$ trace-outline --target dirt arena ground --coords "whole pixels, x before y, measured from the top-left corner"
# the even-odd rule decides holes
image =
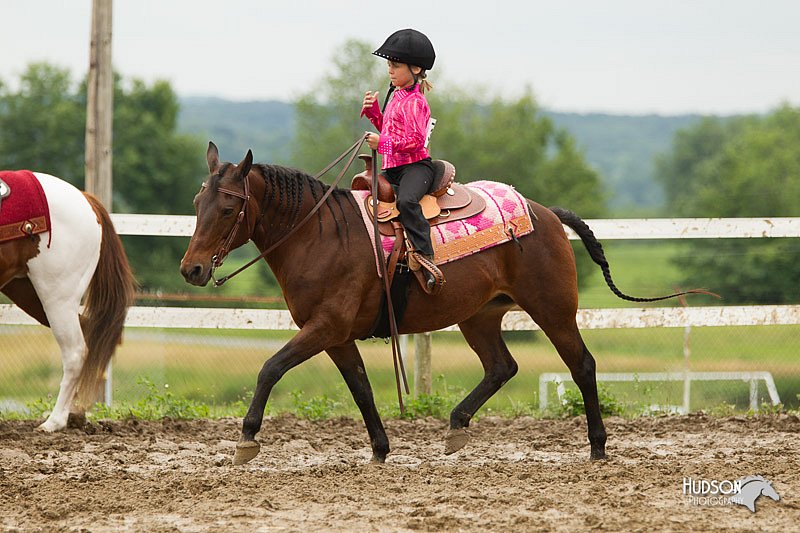
[[[607,420],[609,460],[590,463],[584,419],[555,420],[482,418],[472,423],[470,444],[452,456],[442,455],[446,423],[438,420],[387,421],[392,451],[385,465],[372,465],[363,423],[346,419],[315,422],[283,416],[266,420],[259,436],[262,453],[248,465],[234,467],[230,461],[240,427],[240,420],[143,422],[131,421],[100,423],[54,435],[37,433],[30,422],[0,422],[0,528],[6,531],[578,531],[590,530],[635,531],[796,530],[800,521],[800,419],[792,415],[717,418],[694,416]],[[682,492],[683,478],[733,480],[756,473],[771,481],[781,500],[759,497],[755,514],[740,505],[704,506],[688,503]]]

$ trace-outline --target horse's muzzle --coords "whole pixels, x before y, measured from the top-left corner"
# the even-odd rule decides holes
[[[206,267],[199,263],[192,263],[182,262],[180,270],[185,280],[192,285],[201,286],[207,285],[211,277],[211,267]]]

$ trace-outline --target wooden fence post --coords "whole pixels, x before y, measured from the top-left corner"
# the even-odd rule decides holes
[[[416,398],[422,395],[430,395],[432,391],[431,364],[431,332],[414,334],[414,394]]]
[[[112,0],[93,0],[90,48],[90,59],[87,83],[87,107],[85,139],[85,190],[95,195],[110,213],[112,209],[112,143],[113,121],[113,78],[112,55]],[[111,362],[109,362],[101,398],[107,405],[111,405]]]
[[[85,139],[85,187],[87,191],[97,196],[108,210],[112,211],[112,138],[113,116],[113,75],[111,54],[112,50],[112,0],[93,0],[92,21],[92,31],[90,45],[90,60],[87,87],[87,113]]]

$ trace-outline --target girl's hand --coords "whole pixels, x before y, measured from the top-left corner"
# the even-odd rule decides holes
[[[372,107],[377,100],[378,95],[378,91],[373,92],[369,91],[366,91],[362,106],[362,109],[366,110]]]
[[[369,146],[372,150],[377,150],[380,139],[380,135],[373,133],[367,133],[366,137],[366,141]]]

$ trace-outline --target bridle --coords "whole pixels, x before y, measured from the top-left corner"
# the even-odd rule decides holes
[[[243,203],[235,222],[220,248],[212,257],[211,271],[215,286],[219,286],[214,278],[214,271],[223,264],[224,260],[230,252],[233,241],[239,230],[243,220],[247,220],[247,227],[250,228],[250,222],[247,207],[250,200],[250,193],[249,180],[245,175],[243,178],[243,192],[238,191],[222,187],[217,187],[217,192],[226,194],[243,199]],[[201,187],[208,188],[208,182],[204,182]]]
[[[348,169],[366,139],[366,134],[358,138],[355,143],[318,173],[313,178],[318,179],[340,162],[350,153],[350,157],[344,167],[321,198],[299,223],[295,224],[284,236],[246,264],[233,272],[219,279],[214,278],[215,270],[222,265],[225,258],[228,254],[243,220],[247,220],[248,229],[250,225],[247,208],[250,198],[249,180],[247,175],[243,176],[244,187],[242,192],[220,187],[216,191],[243,199],[243,204],[235,223],[217,253],[212,256],[211,277],[215,287],[219,287],[228,280],[260,260],[282,244],[308,221],[321,207],[332,193]],[[203,187],[208,187],[207,183],[203,183]]]

